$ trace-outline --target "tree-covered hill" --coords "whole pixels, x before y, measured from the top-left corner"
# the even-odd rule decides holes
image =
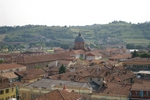
[[[122,21],[114,21],[108,24],[98,24],[82,26],[68,26],[70,27],[64,26],[54,26],[36,25],[16,26],[15,27],[7,26],[0,27],[0,29],[1,39],[3,35],[3,42],[25,42],[29,43],[32,42],[36,42],[43,41],[41,42],[53,41],[69,41],[73,42],[74,38],[78,35],[79,31],[81,31],[81,33],[84,37],[87,42],[100,43],[100,44],[109,43],[117,44],[118,43],[130,43],[145,44],[149,44],[150,40],[150,22],[141,23],[135,24],[129,23]]]

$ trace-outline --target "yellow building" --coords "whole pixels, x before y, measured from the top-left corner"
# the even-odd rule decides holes
[[[10,98],[16,98],[16,88],[14,84],[10,83],[9,84],[8,78],[7,78],[0,76],[0,100],[8,100]]]
[[[10,98],[16,98],[16,87],[15,86],[11,87],[11,86],[6,88],[2,88],[2,90],[0,87],[0,100],[8,100]]]

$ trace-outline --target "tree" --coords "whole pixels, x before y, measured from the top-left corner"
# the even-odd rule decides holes
[[[33,68],[40,69],[45,68],[42,66],[36,66]]]
[[[150,54],[148,53],[142,53],[140,56],[140,57],[145,58],[150,58]]]
[[[0,64],[4,62],[3,60],[0,60]]]
[[[132,58],[138,57],[139,55],[135,49],[134,52],[132,54]]]
[[[62,64],[60,68],[59,69],[59,74],[65,73],[66,71],[66,67]]]

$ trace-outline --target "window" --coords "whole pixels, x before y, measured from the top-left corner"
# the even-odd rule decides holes
[[[22,98],[26,98],[26,93],[22,93]]]
[[[4,90],[0,90],[0,95],[3,94],[4,94]]]
[[[150,91],[148,91],[148,96],[150,96]]]
[[[145,65],[143,65],[143,68],[146,69],[148,67]]]
[[[31,94],[31,99],[34,99],[35,98],[35,94]]]
[[[15,98],[15,95],[13,95],[13,98]]]
[[[6,89],[6,93],[9,93],[9,89]]]
[[[6,97],[5,100],[8,100],[9,98],[10,97]]]
[[[143,91],[144,93],[143,94],[144,96],[148,96],[148,92],[147,91]]]
[[[140,91],[136,91],[136,95],[140,96],[138,95],[140,95]]]
[[[90,81],[92,81],[92,78],[90,78]]]
[[[132,69],[132,71],[135,71],[135,69]]]
[[[14,90],[14,88],[12,88],[12,93]]]
[[[133,65],[133,68],[136,68],[136,65]]]

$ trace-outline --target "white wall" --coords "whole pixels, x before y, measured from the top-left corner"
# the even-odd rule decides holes
[[[96,58],[93,56],[86,56],[86,60],[94,60]]]
[[[103,81],[103,78],[99,77],[100,78],[96,77],[89,77],[88,80],[89,82],[93,82],[92,81],[98,84],[99,85],[101,85]]]
[[[96,61],[97,60],[103,58],[100,56],[95,56]]]

